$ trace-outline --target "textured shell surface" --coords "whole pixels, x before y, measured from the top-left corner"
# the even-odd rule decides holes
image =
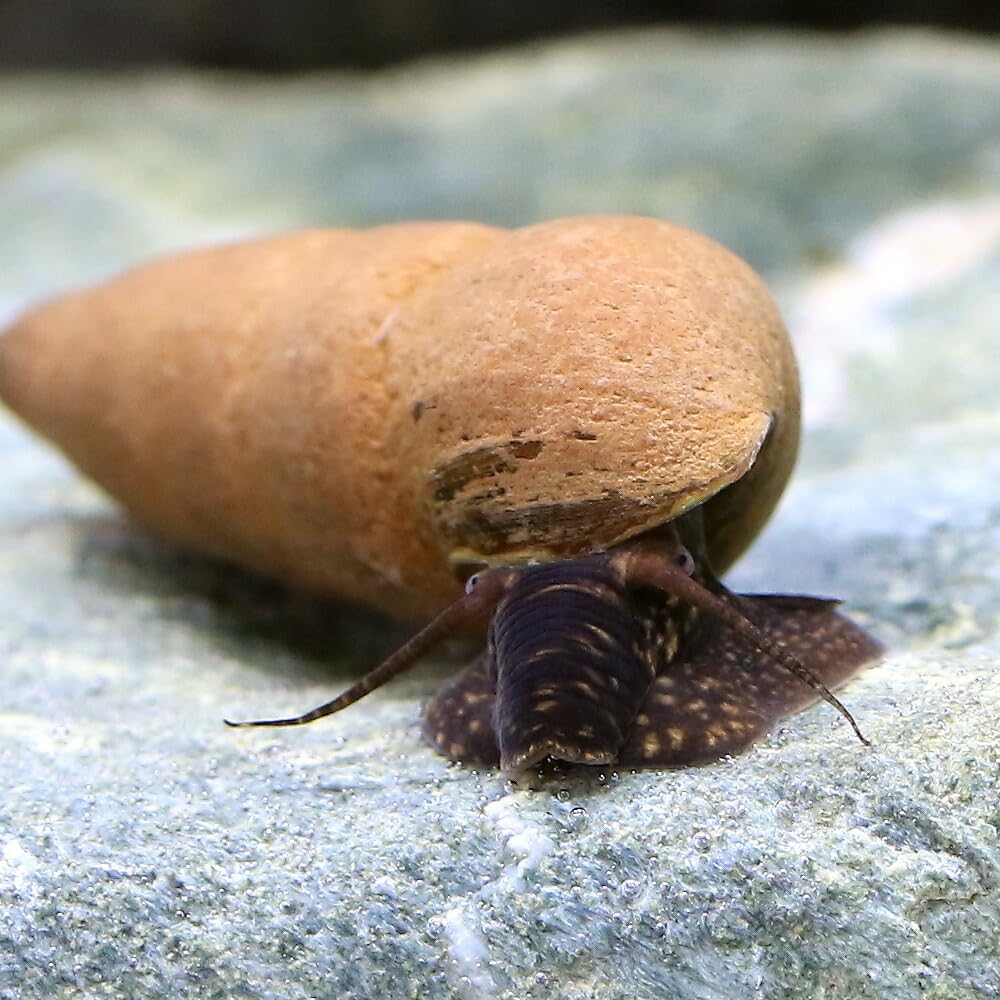
[[[558,558],[601,549],[653,527],[704,501],[710,553],[720,572],[745,548],[774,506],[794,459],[798,432],[798,389],[794,361],[778,312],[759,278],[741,260],[707,238],[657,219],[601,216],[556,220],[512,231],[468,223],[409,223],[364,230],[314,230],[202,250],[151,262],[93,288],[67,294],[26,313],[0,340],[0,396],[126,506],[137,520],[161,535],[323,593],[366,602],[407,618],[425,618],[455,598],[465,563],[499,564]]]
[[[414,459],[412,470],[440,542],[449,558],[496,563],[563,557],[611,545],[673,518],[746,476],[768,441],[756,482],[718,522],[719,538],[712,555],[723,570],[747,544],[772,508],[794,458],[798,429],[798,384],[790,347],[778,313],[762,283],[742,261],[708,239],[663,222],[629,217],[553,221],[506,234],[432,283],[397,322],[404,328],[393,365],[401,394],[418,405],[403,436]],[[433,316],[436,334],[431,350],[406,332],[406,325],[424,326]]]

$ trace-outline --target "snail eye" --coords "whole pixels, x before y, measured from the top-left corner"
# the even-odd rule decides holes
[[[481,578],[481,574],[477,573],[468,578],[465,585],[465,593],[470,594],[475,590],[479,583]]]
[[[685,549],[681,549],[674,557],[674,563],[686,574],[690,576],[694,571],[695,567],[695,560],[689,551]]]

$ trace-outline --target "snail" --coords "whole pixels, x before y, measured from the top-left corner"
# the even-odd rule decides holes
[[[0,397],[124,505],[134,519],[163,538],[280,578],[288,584],[431,624],[342,696],[303,716],[240,725],[297,725],[342,709],[410,665],[447,634],[479,630],[486,647],[425,709],[424,735],[446,757],[512,772],[551,758],[578,763],[665,767],[707,761],[747,748],[784,716],[822,696],[863,734],[831,691],[879,653],[880,645],[823,598],[731,594],[719,578],[751,542],[776,505],[794,463],[799,433],[798,382],[791,346],[776,308],[760,278],[739,258],[702,235],[650,218],[600,216],[555,220],[510,231],[472,223],[407,223],[362,230],[311,230],[190,252],[141,266],[101,284],[30,309],[0,339]]]

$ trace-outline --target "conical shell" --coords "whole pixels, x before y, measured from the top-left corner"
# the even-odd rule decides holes
[[[630,217],[562,219],[512,231],[464,223],[416,223],[359,231],[310,231],[194,252],[145,265],[100,285],[56,299],[29,312],[0,339],[0,396],[153,531],[174,541],[264,571],[296,585],[417,618],[433,612],[456,595],[456,564],[552,558],[607,547],[704,503],[710,553],[720,572],[747,546],[775,505],[793,463],[798,435],[798,386],[792,353],[777,310],[759,278],[739,259],[709,239],[664,222]]]

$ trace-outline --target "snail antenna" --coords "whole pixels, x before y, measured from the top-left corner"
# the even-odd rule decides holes
[[[490,614],[516,574],[515,570],[495,569],[476,574],[466,583],[466,593],[442,612],[420,631],[379,665],[334,699],[298,716],[287,718],[240,721],[223,720],[226,725],[234,728],[251,727],[279,727],[304,725],[347,708],[410,667],[435,646],[456,632],[474,624]]]

